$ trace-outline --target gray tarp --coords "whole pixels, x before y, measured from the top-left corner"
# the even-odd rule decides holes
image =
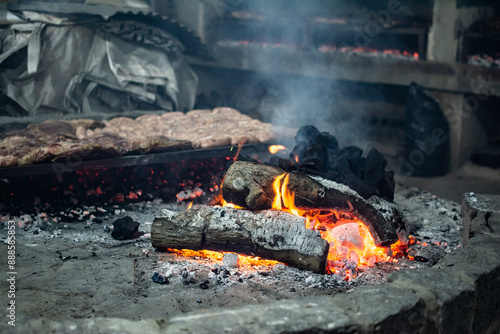
[[[182,56],[183,45],[173,36],[167,32],[130,21],[108,22],[93,18],[90,22],[69,24],[65,22],[53,25],[54,19],[48,15],[46,22],[18,23],[12,24],[0,32],[1,43],[0,56],[0,86],[3,94],[16,103],[30,115],[35,115],[51,113],[114,112],[137,110],[184,110],[193,108],[198,78],[185,62]],[[0,105],[0,114],[11,114],[13,109]]]

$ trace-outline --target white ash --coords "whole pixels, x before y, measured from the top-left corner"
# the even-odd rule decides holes
[[[461,241],[462,219],[460,205],[452,201],[440,198],[428,192],[420,190],[416,188],[405,188],[398,186],[395,195],[395,202],[400,210],[404,213],[410,234],[431,241],[444,242],[457,244]]]
[[[353,195],[359,199],[364,201],[364,199],[355,191],[349,187],[345,185],[331,180],[325,179],[319,176],[313,175],[307,175],[311,178],[315,180],[325,187],[329,189],[335,189],[347,194]]]
[[[229,268],[238,268],[238,264],[239,258],[237,254],[231,253],[227,253],[223,255],[223,257],[222,262],[224,267]]]

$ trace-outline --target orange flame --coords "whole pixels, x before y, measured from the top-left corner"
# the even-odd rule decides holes
[[[243,209],[243,207],[237,205],[232,203],[230,203],[226,201],[222,198],[221,199],[221,206],[224,207],[228,207],[236,209]]]
[[[280,186],[281,180],[282,180],[286,173],[283,173],[283,174],[277,177],[276,178],[273,183],[273,187],[275,195],[280,193]],[[282,208],[281,196],[275,196],[272,206],[273,209],[281,210]]]
[[[233,253],[231,252],[222,252],[206,250],[198,250],[198,251],[186,249],[174,249],[168,248],[167,251],[183,257],[199,257],[212,259],[216,261],[222,261],[223,255],[227,253]],[[240,265],[255,266],[271,266],[280,263],[279,261],[263,259],[259,257],[245,256],[247,255],[237,254],[239,258],[238,262]]]
[[[187,211],[191,209],[193,205],[193,201],[191,201],[186,210]]]
[[[273,154],[274,154],[281,150],[286,150],[286,147],[282,145],[272,145],[270,146],[269,147],[269,152]]]
[[[295,193],[289,190],[288,186],[289,176],[288,172],[276,177],[273,183],[273,187],[275,194],[272,206],[273,209],[284,211],[292,214],[306,218],[306,227],[310,229],[320,231],[322,238],[328,241],[330,246],[327,269],[332,272],[345,266],[343,260],[348,260],[354,262],[355,266],[374,266],[375,263],[389,261],[391,260],[391,248],[377,247],[374,240],[365,224],[350,213],[355,209],[350,205],[351,210],[345,212],[334,210],[329,210],[329,212],[318,212],[318,210],[312,210],[306,211],[299,208],[295,205]],[[354,269],[346,269],[345,272],[349,279],[355,277]],[[394,246],[392,255],[397,252],[400,245]]]

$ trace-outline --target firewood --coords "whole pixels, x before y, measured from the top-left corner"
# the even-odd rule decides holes
[[[164,210],[164,216],[155,218],[151,231],[151,240],[152,246],[160,250],[169,248],[199,250],[230,251],[280,261],[297,268],[319,273],[325,272],[329,246],[328,242],[322,239],[319,232],[306,229],[305,218],[274,210],[254,212],[229,208],[196,205],[187,211],[179,213],[172,211]]]
[[[315,176],[294,173],[289,173],[288,189],[295,194],[295,205],[300,208],[315,209],[334,209],[349,213],[364,223],[369,229],[377,246],[387,246],[397,241],[399,237],[406,238],[406,231],[402,216],[395,205],[376,196],[372,196],[367,201],[347,186]],[[261,210],[271,208],[275,193],[273,187],[274,179],[286,171],[276,166],[237,161],[227,171],[222,187],[222,195],[226,201],[251,210]]]

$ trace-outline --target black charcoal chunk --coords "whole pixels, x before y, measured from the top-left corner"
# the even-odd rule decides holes
[[[154,272],[154,273],[151,278],[153,282],[160,284],[168,284],[169,282],[168,278],[164,275],[157,272]]]
[[[429,259],[422,256],[420,256],[416,255],[415,257],[414,255],[414,260],[418,262],[429,262]]]
[[[190,280],[185,280],[183,281],[183,285],[192,285],[197,284],[196,280],[193,278],[188,279]]]
[[[328,133],[320,131],[313,126],[307,125],[299,129],[295,138],[296,145],[290,154],[289,160],[274,157],[270,159],[270,163],[278,166],[289,172],[294,171],[307,174],[317,175],[330,180],[347,185],[365,199],[377,195],[391,202],[393,201],[395,184],[393,172],[386,171],[387,162],[384,158],[376,149],[372,149],[367,156],[363,157],[363,151],[359,147],[351,146],[340,149],[336,138]]]
[[[208,289],[209,287],[209,282],[208,280],[204,282],[199,285],[201,289]]]
[[[113,224],[114,227],[111,236],[115,239],[120,240],[124,240],[133,238],[136,234],[140,225],[139,223],[134,221],[130,216],[125,216],[127,217],[117,219]]]
[[[181,276],[185,279],[187,278],[189,274],[187,270],[185,269],[181,272]]]

